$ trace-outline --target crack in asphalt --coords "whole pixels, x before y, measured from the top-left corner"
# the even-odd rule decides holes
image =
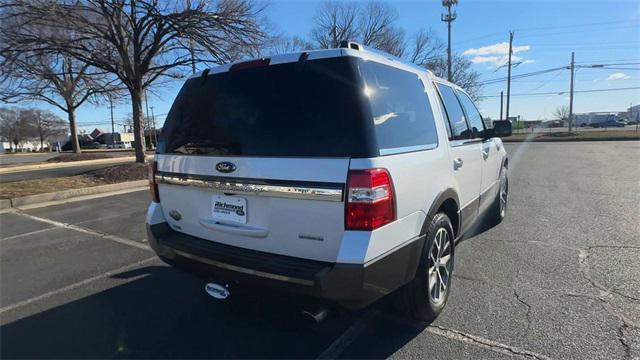
[[[526,329],[526,333],[528,334],[530,329],[531,321],[530,314],[531,310],[531,306],[525,301],[521,298],[516,289],[513,289],[513,293],[515,297],[519,302],[527,307],[526,316],[527,324]]]
[[[625,298],[633,301],[640,302],[640,299],[620,292],[614,289],[609,288],[593,279],[589,274],[590,267],[587,263],[587,260],[591,255],[589,250],[596,247],[591,247],[582,250],[581,249],[578,256],[579,264],[578,270],[581,274],[592,286],[606,294],[614,294]]]
[[[627,324],[623,322],[618,328],[617,334],[619,342],[620,342],[624,350],[625,355],[624,358],[627,359],[631,359],[631,347],[629,343],[627,343],[625,336],[625,330],[629,328],[628,324]]]
[[[590,256],[592,250],[601,248],[618,249],[640,249],[640,246],[616,245],[594,245],[582,248],[533,240],[521,241],[513,241],[497,239],[491,239],[487,241],[513,243],[525,243],[539,245],[552,246],[578,252],[578,272],[591,286],[599,291],[599,294],[592,295],[586,294],[564,293],[560,295],[585,298],[598,301],[605,311],[620,321],[621,324],[616,331],[618,341],[621,345],[625,355],[625,359],[631,359],[631,348],[625,336],[625,330],[631,328],[640,328],[632,321],[628,319],[622,314],[622,310],[610,302],[615,295],[634,302],[640,302],[640,299],[620,292],[615,289],[610,288],[593,279],[590,275],[590,267],[587,261]],[[501,284],[484,279],[454,274],[454,276],[463,279],[480,282],[485,284],[503,288],[511,289],[516,299],[527,307],[527,333],[529,332],[531,320],[530,314],[531,306],[522,299],[516,289],[507,285]],[[533,290],[540,292],[540,289]]]
[[[504,344],[470,334],[436,325],[431,324],[425,330],[438,335],[473,344],[477,346],[483,347],[493,351],[526,358],[531,358],[539,360],[550,360],[551,358],[544,355],[516,347]]]

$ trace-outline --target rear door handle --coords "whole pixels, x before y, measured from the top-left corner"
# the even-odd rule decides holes
[[[487,150],[488,151],[483,150],[482,153],[484,161],[485,160],[489,157],[489,151]]]
[[[455,158],[453,162],[454,168],[454,170],[457,170],[463,166],[463,160],[460,158]]]

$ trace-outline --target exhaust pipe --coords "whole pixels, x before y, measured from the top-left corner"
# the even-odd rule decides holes
[[[205,290],[207,294],[214,298],[219,300],[223,300],[227,299],[230,295],[229,287],[228,284],[222,285],[214,282],[210,282],[205,285]]]
[[[305,319],[309,321],[313,324],[318,324],[325,320],[328,316],[329,315],[329,311],[325,308],[319,308],[321,309],[313,310],[303,310],[302,313]]]

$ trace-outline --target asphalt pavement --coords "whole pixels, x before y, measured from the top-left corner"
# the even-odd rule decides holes
[[[0,165],[26,164],[33,163],[42,162],[47,160],[58,155],[58,153],[5,153],[0,155]]]
[[[451,296],[443,313],[431,324],[405,319],[394,313],[384,300],[362,311],[335,314],[317,327],[306,326],[295,303],[256,294],[221,302],[204,295],[204,281],[161,263],[146,246],[143,224],[148,199],[146,190],[38,208],[8,211],[0,215],[0,357],[147,358],[377,358],[388,357],[416,359],[433,358],[634,359],[640,357],[640,151],[640,142],[547,143],[506,144],[510,157],[510,198],[506,221],[493,228],[479,227],[456,247],[456,265]]]

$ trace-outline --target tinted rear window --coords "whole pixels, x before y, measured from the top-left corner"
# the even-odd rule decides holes
[[[382,155],[399,151],[403,148],[412,148],[417,149],[437,146],[437,134],[432,110],[422,82],[416,74],[371,61],[362,61],[361,69],[366,85],[365,93],[369,97],[378,146]]]
[[[369,157],[378,155],[371,123],[371,116],[358,72],[357,59],[348,57],[308,60],[303,63],[288,63],[222,73],[188,80],[177,97],[168,115],[158,148],[158,153],[202,154],[209,155],[331,157]]]

